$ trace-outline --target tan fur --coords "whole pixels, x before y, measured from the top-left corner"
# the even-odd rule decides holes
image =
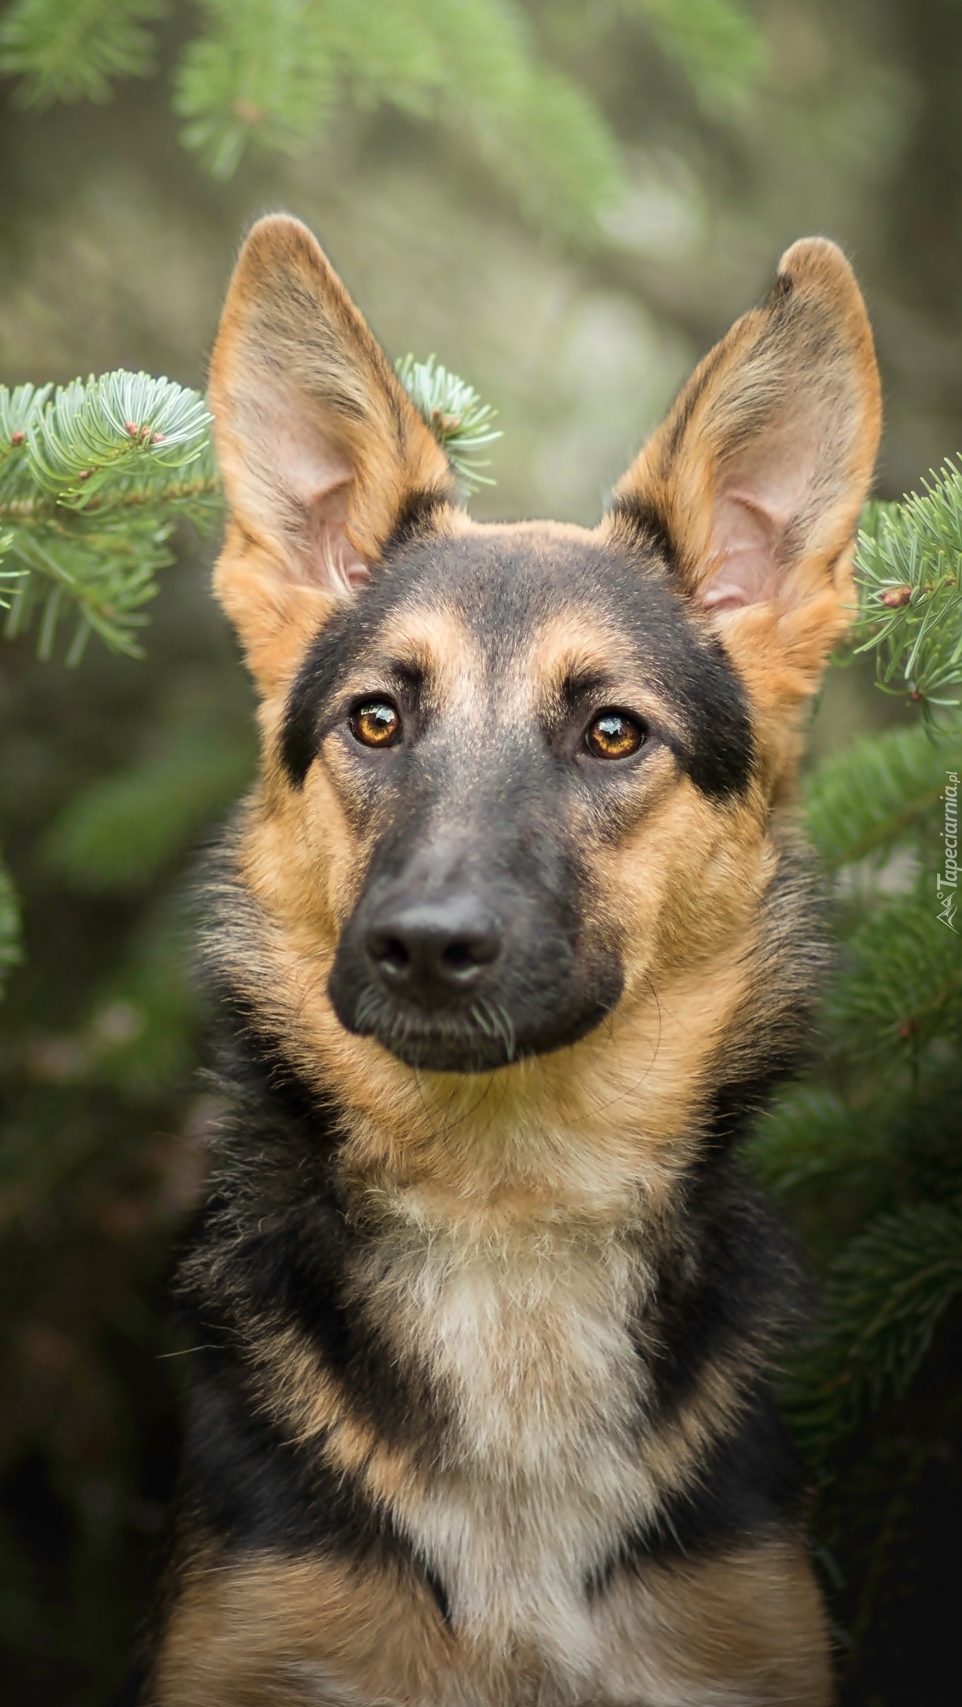
[[[622,1518],[634,1497],[639,1521],[653,1513],[660,1498],[687,1485],[712,1442],[740,1416],[746,1363],[716,1361],[689,1397],[684,1413],[650,1432],[641,1463],[628,1420],[639,1399],[639,1377],[629,1329],[629,1304],[651,1288],[650,1277],[602,1216],[517,1215],[500,1230],[480,1215],[471,1230],[455,1229],[415,1191],[393,1202],[391,1223],[382,1225],[375,1268],[361,1291],[364,1309],[385,1328],[401,1353],[416,1347],[462,1415],[483,1475],[494,1476],[495,1499],[525,1458],[535,1481],[571,1455],[570,1474],[584,1486],[592,1446],[583,1435],[584,1408],[598,1390],[608,1395],[608,1450],[625,1455],[620,1477],[611,1483],[615,1517]],[[309,1342],[297,1330],[267,1319],[249,1324],[247,1354],[270,1374],[270,1415],[290,1439],[317,1442],[317,1449],[336,1470],[359,1471],[371,1496],[392,1506],[415,1536],[430,1520],[428,1505],[435,1496],[451,1500],[450,1477],[435,1465],[427,1469],[412,1452],[380,1442],[376,1429],[351,1416]],[[570,1488],[555,1519],[563,1532],[571,1502]],[[625,1402],[624,1419],[616,1415],[619,1386]],[[584,1364],[576,1371],[572,1356],[577,1345]],[[429,1234],[430,1260],[423,1259],[424,1232]],[[466,1466],[457,1464],[452,1475],[459,1482]]]
[[[288,1040],[304,1075],[320,1084],[334,1081],[357,1116],[352,1136],[358,1170],[366,1174],[378,1159],[400,1183],[427,1174],[435,1191],[446,1181],[455,1203],[476,1191],[486,1202],[494,1191],[527,1186],[545,1203],[578,1199],[578,1184],[565,1180],[562,1156],[569,1145],[581,1154],[588,1131],[607,1164],[589,1188],[611,1207],[635,1189],[641,1137],[654,1165],[659,1145],[673,1139],[698,1105],[712,1060],[752,982],[752,954],[770,923],[762,905],[774,856],[761,831],[765,805],[757,796],[722,815],[689,784],[675,782],[666,752],[651,770],[651,808],[633,839],[599,857],[600,886],[634,946],[623,1000],[609,1024],[570,1049],[501,1070],[483,1087],[454,1075],[412,1074],[374,1041],[347,1035],[332,1013],[326,987],[339,930],[354,903],[366,860],[324,767],[313,766],[302,797],[279,785],[271,812],[253,814],[238,851],[244,887],[257,903],[241,962],[229,968]],[[447,636],[441,670],[472,714],[470,668]],[[484,1135],[475,1130],[469,1107],[479,1101]],[[556,664],[554,640],[548,635],[545,649]],[[627,1143],[620,1166],[611,1148]],[[437,1133],[448,1139],[439,1155]]]
[[[171,1622],[156,1683],[156,1702],[179,1707],[278,1707],[373,1707],[377,1702],[427,1700],[436,1679],[447,1671],[450,1643],[431,1599],[378,1574],[354,1576],[325,1561],[288,1561],[272,1558],[230,1569],[209,1550],[199,1556]]]
[[[380,1573],[350,1578],[330,1562],[272,1559],[227,1569],[209,1552],[198,1563],[170,1627],[157,1684],[157,1702],[185,1707],[377,1707],[398,1703],[408,1707],[498,1707],[507,1702],[532,1707],[545,1699],[541,1657],[517,1641],[498,1648],[449,1635],[427,1595]],[[569,1631],[568,1654],[557,1656],[551,1699],[570,1707],[773,1707],[817,1707],[830,1699],[831,1684],[824,1619],[807,1561],[798,1547],[769,1543],[724,1559],[653,1570],[643,1581],[623,1579]]]
[[[636,1652],[639,1641],[639,1616],[644,1620],[650,1681],[644,1701],[654,1707],[742,1707],[742,1702],[764,1703],[766,1707],[807,1707],[830,1700],[832,1684],[824,1616],[807,1558],[799,1547],[771,1542],[720,1560],[652,1572],[642,1596],[625,1584],[614,1592],[620,1607],[612,1609],[612,1622],[621,1628],[613,1644],[613,1670]],[[712,1686],[712,1678],[730,1679],[726,1686]],[[618,1700],[613,1688],[608,1699]]]

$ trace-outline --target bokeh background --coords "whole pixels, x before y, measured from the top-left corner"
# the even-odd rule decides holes
[[[536,53],[587,89],[622,148],[626,183],[593,232],[566,236],[512,193],[452,125],[341,95],[324,136],[296,159],[250,151],[228,180],[213,179],[181,145],[170,107],[170,70],[196,16],[177,5],[159,23],[160,74],[117,84],[110,102],[23,106],[13,76],[0,83],[0,381],[61,381],[114,367],[141,368],[200,387],[239,236],[257,213],[287,207],[313,226],[391,355],[436,353],[499,409],[504,436],[492,453],[497,485],[472,501],[475,514],[596,519],[608,490],[699,355],[764,288],[780,251],[802,233],[824,232],[844,244],[862,280],[876,328],[886,396],[886,430],[877,490],[898,497],[962,441],[962,10],[954,0],[761,0],[744,8],[762,47],[753,75],[723,98],[665,48],[638,8],[573,0],[524,0]],[[252,699],[233,639],[207,590],[214,545],[185,535],[153,609],[144,661],[112,656],[93,643],[78,669],[37,661],[34,639],[0,642],[0,841],[23,898],[25,955],[0,1010],[0,1283],[2,1318],[0,1457],[0,1690],[6,1704],[103,1703],[118,1689],[176,1461],[184,1351],[165,1323],[164,1284],[178,1234],[203,1188],[205,1137],[217,1115],[217,1095],[202,1077],[206,1015],[188,970],[190,866],[253,772]],[[882,1629],[847,1689],[867,1707],[944,1699],[910,1681],[923,1627],[908,1618],[894,1648]],[[834,673],[814,721],[816,753],[898,714],[857,669]],[[944,1493],[958,1499],[957,1464]]]

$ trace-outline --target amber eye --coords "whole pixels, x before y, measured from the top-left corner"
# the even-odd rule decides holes
[[[624,759],[636,753],[646,740],[646,730],[638,721],[624,713],[613,710],[605,710],[594,719],[587,730],[585,740],[588,749],[594,756],[608,760]]]
[[[360,703],[350,717],[350,729],[356,740],[363,745],[374,748],[384,748],[393,744],[400,734],[401,720],[397,709],[387,700],[374,699]]]

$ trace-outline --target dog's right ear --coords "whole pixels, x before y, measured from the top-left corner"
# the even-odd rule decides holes
[[[293,218],[275,215],[258,221],[245,243],[231,282],[212,359],[210,386],[216,444],[229,506],[228,536],[215,573],[215,591],[239,633],[257,683],[266,694],[288,679],[314,633],[335,605],[369,577],[397,523],[415,507],[451,498],[455,486],[448,461],[388,364],[384,354],[309,230]]]

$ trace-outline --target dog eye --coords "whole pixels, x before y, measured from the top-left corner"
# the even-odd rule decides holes
[[[401,733],[401,720],[397,709],[387,700],[374,699],[360,703],[351,715],[349,725],[354,738],[361,744],[373,748],[385,748],[395,743]]]
[[[647,737],[647,730],[637,720],[619,711],[605,710],[594,719],[586,732],[585,743],[588,749],[594,756],[608,760],[624,759],[631,756],[640,749]]]

